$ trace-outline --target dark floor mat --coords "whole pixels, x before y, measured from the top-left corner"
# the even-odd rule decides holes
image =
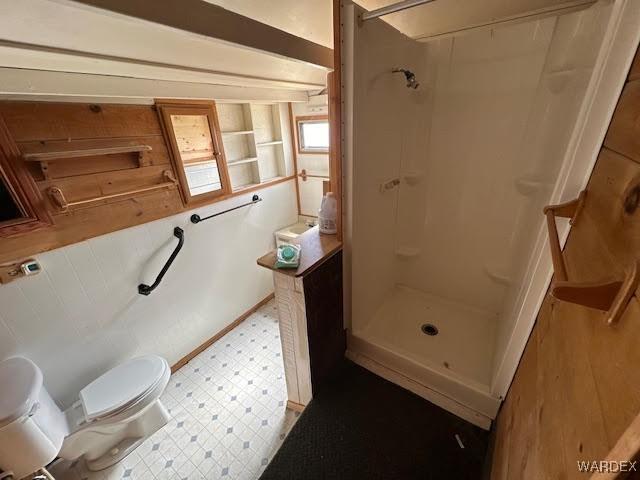
[[[330,383],[321,390],[305,410],[278,452],[263,474],[260,480],[315,479],[402,480],[406,479],[435,480],[467,479],[480,480],[488,441],[488,433],[350,362],[345,362]],[[454,434],[459,434],[464,450],[459,445]]]

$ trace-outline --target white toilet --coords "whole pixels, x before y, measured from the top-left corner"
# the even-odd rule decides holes
[[[45,466],[57,457],[74,460],[84,456],[89,470],[99,470],[109,467],[122,459],[147,438],[167,423],[170,417],[159,399],[170,378],[170,368],[166,360],[158,356],[150,355],[133,359],[117,366],[89,384],[80,391],[79,399],[66,411],[61,411],[51,398],[43,385],[43,377],[39,368],[30,360],[20,357],[11,358],[0,362],[0,470],[13,472],[14,478],[20,478]]]

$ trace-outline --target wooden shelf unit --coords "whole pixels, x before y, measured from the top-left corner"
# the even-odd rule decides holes
[[[62,189],[56,186],[52,186],[46,191],[55,205],[56,204],[60,211],[65,212],[74,207],[89,206],[96,203],[119,199],[124,197],[128,197],[141,194],[166,188],[175,188],[177,185],[177,181],[170,170],[165,170],[163,173],[164,182],[149,186],[141,187],[118,193],[102,195],[90,198],[70,202],[66,198]]]
[[[293,160],[290,145],[291,134],[288,109],[286,104],[226,104],[218,104],[218,114],[227,163],[230,175],[232,190],[236,191],[293,174]]]
[[[271,141],[267,142],[257,143],[257,146],[260,147],[270,146],[277,145],[282,145],[284,141],[280,140],[274,140],[276,141]]]
[[[251,130],[240,130],[236,131],[223,131],[221,132],[223,136],[240,135],[253,135],[255,131]]]
[[[49,162],[79,159],[89,157],[120,154],[127,153],[133,153],[137,154],[138,167],[142,167],[148,164],[147,159],[147,155],[153,148],[148,145],[116,145],[112,146],[104,146],[79,149],[58,149],[44,150],[39,152],[25,153],[22,156],[23,160],[29,162],[38,162],[44,178],[50,180],[49,169]]]
[[[631,298],[635,293],[640,283],[640,262],[636,261],[627,268],[623,280],[605,280],[598,282],[578,282],[569,280],[566,265],[560,244],[555,217],[569,218],[572,225],[577,221],[583,209],[587,191],[582,191],[577,199],[558,205],[550,205],[544,208],[549,235],[549,242],[554,270],[554,279],[550,294],[557,299],[606,312],[606,320],[609,325],[615,324],[622,316]]]
[[[258,161],[258,157],[249,157],[251,158],[247,158],[233,161],[234,162],[229,162],[226,164],[230,167],[233,166],[246,164],[256,162]]]

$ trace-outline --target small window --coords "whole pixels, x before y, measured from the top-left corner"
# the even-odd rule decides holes
[[[52,224],[52,219],[46,208],[42,197],[34,181],[21,158],[21,154],[1,116],[0,118],[0,237],[9,237],[44,228]]]
[[[328,117],[323,116],[317,117],[297,117],[298,149],[300,153],[321,153],[326,154],[329,150],[329,124]]]
[[[17,201],[9,190],[7,186],[4,178],[0,177],[0,225],[6,222],[21,221],[25,216],[20,207]]]

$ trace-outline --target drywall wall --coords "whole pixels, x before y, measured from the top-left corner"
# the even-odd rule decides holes
[[[189,222],[191,211],[95,238],[35,256],[44,268],[44,273],[0,286],[0,358],[22,354],[35,361],[43,370],[46,386],[55,399],[65,406],[70,404],[83,386],[114,365],[137,354],[156,353],[173,363],[225,327],[272,291],[271,273],[257,266],[256,259],[274,246],[273,232],[297,220],[294,182],[288,181],[259,191],[263,202],[196,225]],[[173,230],[176,225],[185,230],[185,245],[160,286],[148,297],[138,295],[138,283],[152,281],[176,243]],[[202,216],[223,210],[247,201],[241,196],[197,209]]]
[[[297,158],[297,173],[299,173],[304,169],[308,175],[313,175],[318,177],[308,177],[306,181],[298,177],[298,184],[300,204],[300,215],[313,216],[317,217],[323,194],[323,181],[328,181],[330,172],[329,158],[329,154],[307,154],[296,152]],[[328,115],[327,95],[311,97],[310,102],[298,103],[292,103],[293,123],[295,129],[295,117],[315,115]]]

